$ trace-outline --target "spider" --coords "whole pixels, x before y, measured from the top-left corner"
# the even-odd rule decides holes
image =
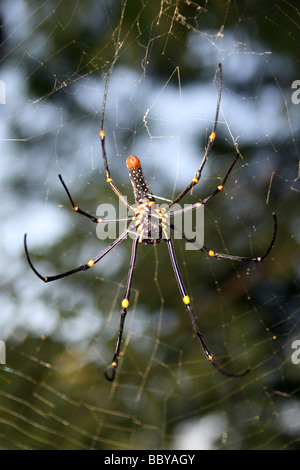
[[[170,220],[173,215],[188,210],[193,210],[208,203],[215,196],[222,191],[229,176],[236,162],[241,156],[237,146],[235,146],[236,155],[220,185],[209,195],[200,201],[183,209],[172,212],[171,208],[183,198],[199,181],[216,137],[222,90],[222,64],[218,66],[219,80],[219,85],[216,110],[212,131],[209,136],[205,152],[198,170],[192,180],[180,194],[164,209],[159,209],[154,196],[144,176],[140,161],[136,156],[132,155],[127,158],[126,162],[133,190],[136,207],[131,206],[116,186],[111,176],[108,164],[105,142],[104,121],[109,82],[116,61],[116,57],[108,70],[105,85],[100,126],[100,139],[106,179],[107,183],[118,197],[135,214],[127,219],[130,223],[124,232],[99,254],[85,264],[60,274],[49,276],[42,276],[34,266],[28,253],[26,233],[24,237],[25,252],[30,267],[39,278],[46,283],[64,278],[78,272],[87,270],[93,267],[112,250],[124,240],[129,233],[133,233],[131,257],[125,290],[121,305],[119,329],[112,361],[104,370],[105,377],[110,381],[114,380],[119,360],[124,325],[130,298],[131,289],[136,260],[137,250],[139,244],[153,245],[162,242],[166,242],[168,249],[171,263],[180,293],[185,309],[189,316],[196,335],[209,362],[221,373],[226,376],[235,378],[244,376],[251,370],[248,368],[241,372],[229,372],[219,365],[215,360],[206,343],[201,332],[192,307],[190,299],[183,282],[177,262],[172,239],[167,230],[180,233],[181,237],[212,258],[234,260],[234,261],[260,263],[267,257],[273,247],[276,238],[277,224],[276,214],[272,212],[274,223],[273,235],[269,246],[264,254],[258,257],[246,257],[220,253],[201,245],[195,240],[190,238],[176,227]],[[101,223],[102,219],[89,214],[75,205],[71,195],[61,175],[59,177],[74,211],[86,217],[96,224]]]

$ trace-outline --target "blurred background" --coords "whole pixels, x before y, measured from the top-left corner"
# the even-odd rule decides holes
[[[300,368],[296,348],[299,338],[299,108],[299,14],[295,1],[161,1],[66,1],[0,1],[1,84],[0,127],[1,150],[0,302],[0,340],[6,344],[6,362],[0,370],[1,449],[298,449],[300,428],[299,389]],[[222,192],[205,207],[205,245],[217,251],[245,256],[260,256],[265,252],[273,233],[272,210],[278,214],[278,234],[274,248],[262,265],[210,259],[200,252],[188,250],[183,240],[175,240],[177,259],[203,335],[218,362],[235,372],[251,367],[249,375],[236,379],[223,377],[206,360],[181,301],[165,244],[138,247],[138,257],[116,379],[112,384],[104,378],[103,369],[112,360],[119,324],[119,312],[130,261],[131,241],[126,240],[90,270],[46,285],[36,277],[26,262],[23,244],[24,233],[28,234],[28,248],[36,268],[45,276],[70,270],[96,256],[112,241],[98,239],[95,224],[73,212],[57,174],[62,173],[76,204],[93,215],[101,203],[120,205],[115,195],[106,184],[99,138],[100,121],[106,74],[118,50],[118,55],[109,86],[105,119],[106,144],[112,177],[130,202],[134,203],[125,160],[132,153],[140,157],[147,180],[159,201],[173,200],[190,181],[199,167],[214,120],[219,79],[218,62],[223,65],[223,90],[217,137],[199,185],[181,203],[191,204],[211,193],[220,183],[235,156],[233,141],[237,141],[242,155]]]

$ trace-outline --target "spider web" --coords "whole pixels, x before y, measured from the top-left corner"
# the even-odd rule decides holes
[[[235,2],[164,0],[121,2],[82,0],[76,2],[20,0],[13,3],[3,0],[0,7],[1,41],[1,293],[0,338],[6,345],[6,362],[0,371],[1,445],[2,449],[297,449],[300,435],[299,369],[296,345],[299,335],[299,108],[292,83],[299,79],[299,13],[294,2]],[[24,256],[23,235],[28,233],[28,245],[34,264],[44,274],[56,274],[80,265],[102,251],[111,240],[98,240],[94,224],[74,213],[56,175],[61,172],[77,205],[95,214],[100,203],[119,204],[106,184],[99,140],[99,127],[106,72],[118,54],[108,91],[105,127],[110,168],[117,186],[134,202],[124,159],[132,153],[140,157],[148,181],[155,195],[170,201],[188,184],[199,166],[214,119],[218,86],[218,63],[222,61],[224,83],[217,137],[200,183],[183,202],[192,203],[214,191],[234,159],[234,145],[237,141],[242,155],[221,194],[205,207],[205,245],[222,252],[246,256],[262,256],[270,241],[273,229],[272,210],[277,211],[278,233],[274,249],[261,265],[240,264],[225,260],[206,259],[203,253],[187,250],[183,239],[174,242],[179,265],[203,334],[217,361],[233,372],[250,367],[252,372],[240,379],[225,378],[206,361],[179,296],[165,244],[140,246],[116,379],[112,384],[104,380],[103,369],[112,359],[119,323],[119,312],[130,260],[130,239],[123,242],[90,271],[45,285],[31,271]]]

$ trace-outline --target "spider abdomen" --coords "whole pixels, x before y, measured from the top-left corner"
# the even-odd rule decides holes
[[[155,199],[151,190],[147,182],[143,173],[139,159],[133,155],[132,155],[127,158],[126,162],[128,170],[134,193],[134,197],[137,204],[142,204],[148,201],[155,203]]]

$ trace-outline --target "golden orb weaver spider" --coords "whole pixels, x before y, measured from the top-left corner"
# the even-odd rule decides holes
[[[190,239],[185,233],[177,229],[169,219],[174,213],[170,209],[184,197],[200,180],[202,172],[215,140],[222,92],[222,67],[219,63],[219,86],[216,111],[212,132],[209,137],[205,152],[198,170],[188,186],[163,210],[158,209],[153,194],[144,177],[139,159],[131,154],[126,161],[137,207],[131,206],[113,182],[109,169],[106,151],[104,125],[105,111],[110,77],[117,59],[116,57],[109,68],[106,79],[102,108],[100,128],[100,140],[105,171],[106,181],[118,197],[135,215],[127,219],[131,221],[126,230],[103,251],[85,264],[61,274],[50,276],[42,276],[33,265],[27,247],[27,235],[24,236],[24,246],[27,259],[32,270],[45,283],[57,280],[71,275],[80,271],[85,271],[91,268],[115,247],[123,241],[129,233],[135,233],[132,245],[131,257],[126,286],[121,306],[119,330],[112,362],[104,371],[105,377],[110,381],[114,380],[118,364],[125,319],[129,302],[133,276],[136,260],[138,243],[155,244],[163,241],[167,243],[171,263],[183,303],[188,314],[197,337],[208,360],[219,372],[228,377],[241,377],[247,374],[250,370],[249,368],[239,373],[229,372],[217,364],[204,339],[193,311],[190,299],[183,282],[177,262],[172,239],[167,232],[167,228],[179,232],[182,238],[191,243],[211,258],[260,263],[266,258],[273,247],[276,238],[277,224],[276,215],[273,211],[274,226],[273,235],[269,246],[264,254],[259,257],[250,257],[238,256],[220,253],[199,244],[194,239]],[[236,155],[220,185],[208,196],[199,202],[177,212],[176,213],[194,209],[206,204],[217,194],[222,190],[234,166],[241,155],[236,145]],[[88,213],[76,206],[66,185],[61,175],[58,176],[66,192],[74,211],[88,218],[96,224],[104,221]]]

